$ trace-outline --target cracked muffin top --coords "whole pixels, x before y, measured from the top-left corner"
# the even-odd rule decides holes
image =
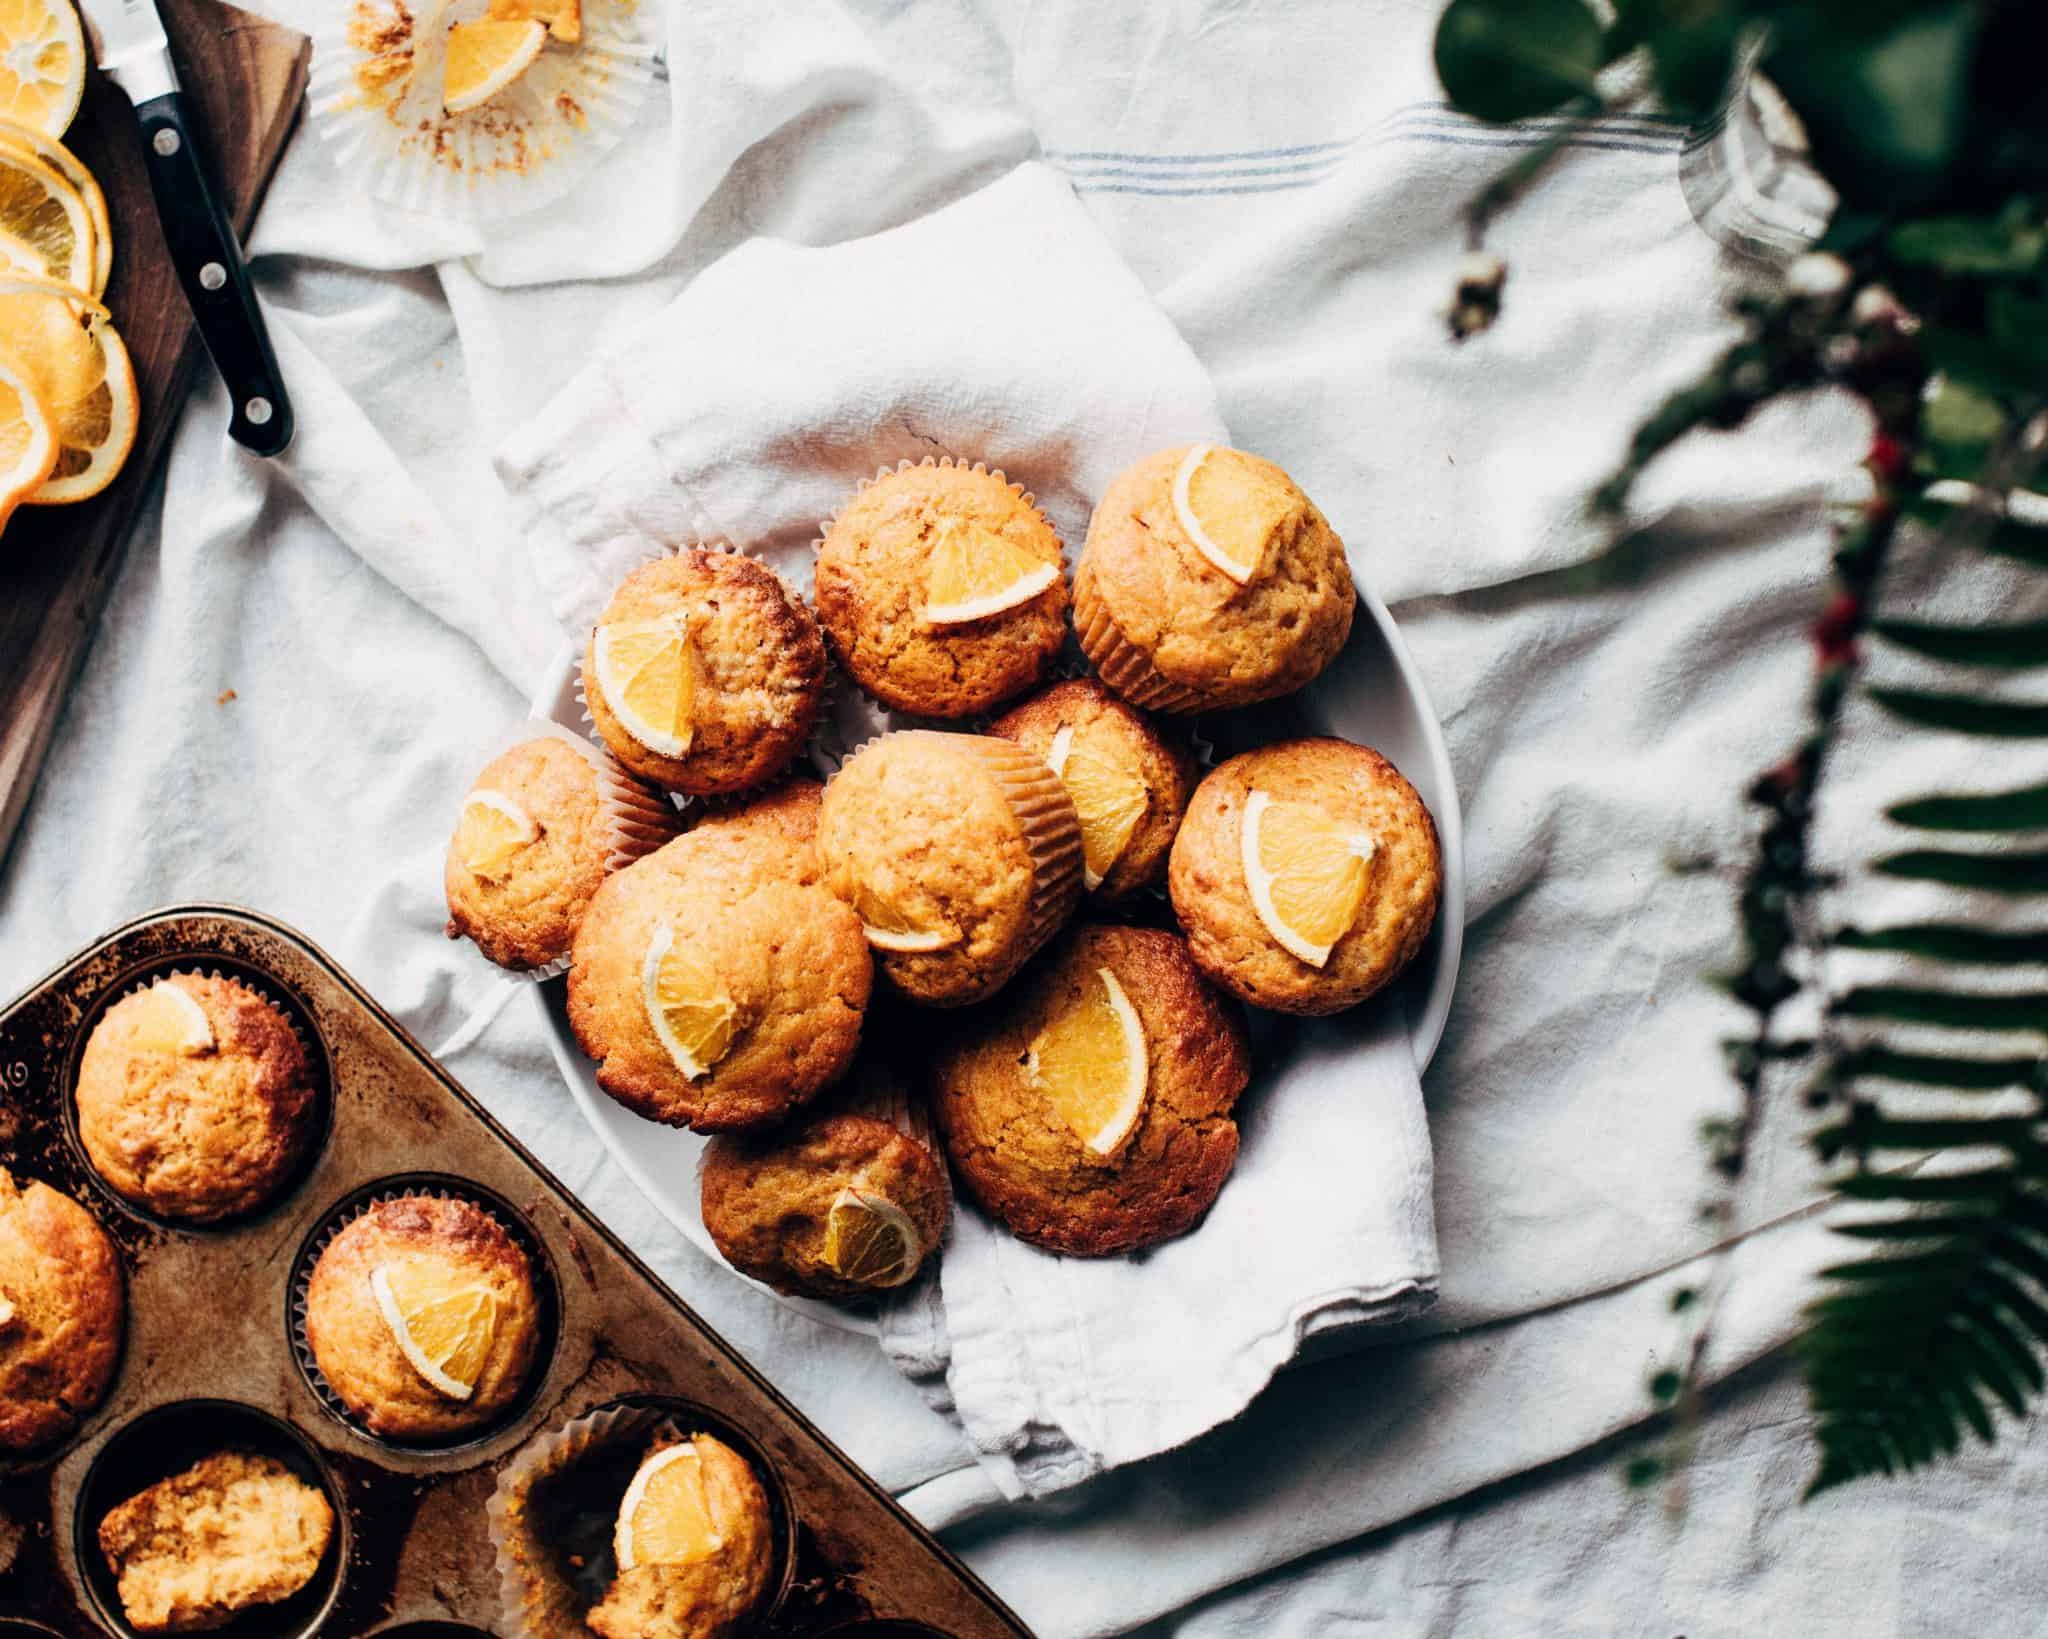
[[[1061,541],[1022,490],[999,474],[955,463],[902,467],[864,486],[833,519],[820,544],[815,579],[817,610],[835,651],[861,688],[886,706],[921,716],[949,718],[976,714],[1012,697],[1034,683],[1065,641],[1067,600]]]
[[[737,552],[697,547],[651,561],[632,572],[615,590],[587,640],[582,673],[585,700],[598,735],[630,771],[674,791],[706,796],[744,791],[776,777],[798,755],[814,725],[825,694],[826,660],[822,637],[803,599],[766,566]]]
[[[25,1453],[66,1436],[103,1399],[119,1358],[125,1327],[125,1284],[115,1249],[99,1222],[78,1202],[38,1181],[20,1185],[0,1168],[0,1449]]]
[[[317,1105],[305,1046],[283,1014],[256,991],[232,979],[179,972],[118,1000],[94,1027],[81,1059],[76,1090],[78,1133],[93,1168],[122,1197],[164,1217],[207,1222],[248,1213],[267,1203],[289,1179],[314,1135]]]
[[[1132,1251],[1170,1239],[1193,1227],[1214,1201],[1235,1163],[1239,1135],[1230,1111],[1250,1077],[1249,1045],[1239,1009],[1205,983],[1179,937],[1154,929],[1090,926],[1078,929],[993,1005],[962,1018],[960,1031],[935,1060],[933,1109],[954,1166],[974,1198],[1022,1239],[1066,1255],[1093,1256]]]

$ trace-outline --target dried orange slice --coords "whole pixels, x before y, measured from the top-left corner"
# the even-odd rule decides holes
[[[119,472],[133,446],[139,418],[139,400],[133,370],[125,348],[105,309],[78,291],[55,281],[18,274],[0,274],[0,362],[8,362],[28,381],[59,439],[60,450],[53,474],[27,499],[31,505],[62,505],[84,500],[104,489]]]
[[[212,1026],[200,1003],[179,985],[167,980],[160,980],[150,986],[136,1006],[135,1044],[144,1050],[194,1057],[211,1051],[216,1044]]]
[[[444,109],[451,114],[467,112],[483,105],[519,79],[536,59],[549,34],[546,24],[533,20],[485,20],[457,23],[450,29],[446,43],[443,94]]]
[[[707,1558],[724,1545],[723,1531],[707,1486],[702,1457],[692,1442],[665,1447],[646,1458],[635,1474],[622,1501],[614,1532],[615,1556],[621,1573],[642,1565],[684,1565]]]
[[[687,753],[692,740],[695,701],[702,679],[701,662],[687,622],[678,618],[615,622],[598,627],[595,640],[596,681],[608,705],[632,737],[661,756],[680,757]]]
[[[1336,943],[1353,924],[1363,901],[1375,845],[1370,837],[1348,828],[1314,805],[1274,800],[1264,791],[1253,790],[1246,801],[1241,830],[1242,864],[1254,909],[1270,934],[1292,955],[1320,969]]]
[[[68,0],[0,0],[0,114],[51,137],[61,136],[75,118],[83,93],[86,71],[86,47],[79,16]]]
[[[1148,1081],[1148,1049],[1141,1022],[1115,974],[1105,966],[1095,970],[1094,981],[1073,1004],[1052,1018],[1033,1040],[1026,1056],[1026,1072],[1065,1124],[1090,1151],[1105,1158],[1116,1154],[1135,1130],[1143,1109]]]
[[[455,853],[472,875],[486,882],[504,881],[518,852],[538,838],[540,829],[532,817],[511,798],[493,789],[473,791],[464,804],[455,836]]]
[[[464,1280],[437,1259],[412,1259],[380,1264],[371,1271],[371,1287],[378,1308],[406,1360],[424,1380],[446,1397],[464,1401],[471,1396],[486,1361],[495,1331],[498,1299],[488,1286]]]
[[[899,1286],[914,1276],[923,1258],[923,1242],[911,1220],[897,1205],[877,1193],[848,1187],[840,1189],[828,1213],[822,1259],[843,1280],[877,1289]]]
[[[1198,444],[1188,451],[1176,472],[1172,494],[1176,517],[1184,533],[1206,561],[1239,585],[1248,584],[1263,568],[1273,536],[1295,511],[1296,501],[1239,451]]]
[[[987,618],[1023,604],[1047,590],[1059,577],[1059,565],[1043,562],[1003,536],[966,520],[944,520],[927,565],[925,620],[934,625],[956,624]]]
[[[95,229],[83,196],[61,174],[37,156],[0,143],[0,268],[53,279],[90,294],[95,264]]]
[[[114,250],[111,223],[105,197],[96,178],[61,141],[16,121],[0,118],[0,149],[12,149],[30,155],[61,175],[81,197],[93,226],[94,256],[91,279],[86,289],[95,299],[103,297],[111,274]]]
[[[715,971],[686,945],[678,944],[673,929],[663,925],[653,935],[643,961],[643,1001],[650,1023],[671,1059],[688,1080],[698,1080],[730,1050],[736,1031],[736,1005]]]
[[[1082,834],[1085,888],[1096,889],[1128,845],[1150,802],[1143,778],[1122,763],[1103,757],[1084,745],[1075,747],[1073,725],[1062,725],[1049,748],[1047,762],[1064,785],[1075,806]]]
[[[26,375],[0,360],[0,531],[15,509],[49,477],[61,451],[59,440]]]

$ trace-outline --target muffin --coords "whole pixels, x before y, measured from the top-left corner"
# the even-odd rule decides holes
[[[305,1288],[304,1336],[320,1375],[356,1418],[377,1435],[396,1440],[444,1440],[486,1427],[516,1401],[529,1378],[541,1336],[540,1306],[528,1257],[494,1215],[468,1198],[408,1195],[374,1202],[340,1229],[320,1253]]]
[[[873,1070],[862,1072],[853,1096],[768,1134],[718,1137],[706,1149],[700,1177],[702,1220],[722,1255],[740,1272],[783,1292],[836,1300],[868,1297],[909,1282],[942,1240],[950,1211],[950,1189],[937,1139],[923,1113],[890,1077]]]
[[[444,876],[451,937],[467,937],[496,965],[518,972],[549,968],[567,956],[582,915],[603,876],[676,834],[674,807],[616,770],[597,746],[581,749],[566,738],[549,735],[522,741],[488,764],[467,793],[446,857]]]
[[[1021,487],[980,466],[929,462],[886,473],[861,488],[829,525],[819,547],[815,581],[818,612],[835,652],[862,689],[887,707],[927,717],[960,717],[988,710],[1032,685],[1065,641],[1067,599],[1061,541]]]
[[[1107,903],[1163,880],[1168,853],[1198,776],[1192,754],[1093,679],[1057,683],[1020,704],[993,724],[990,732],[1020,744],[1045,761],[1061,779],[1076,807],[1083,841],[1084,886]]]
[[[1071,911],[1082,888],[1082,848],[1075,806],[1047,765],[1011,741],[913,729],[880,736],[850,758],[825,788],[817,842],[829,888],[854,909],[889,978],[911,999],[933,1006],[963,1005],[992,995],[1047,940]]]
[[[764,874],[803,887],[820,887],[824,871],[815,846],[824,786],[812,778],[794,776],[755,796],[706,809],[687,835],[696,840],[668,854],[671,866],[686,860],[703,862],[700,869],[728,871],[750,882]]]
[[[82,1055],[75,1091],[79,1138],[96,1173],[123,1198],[162,1217],[204,1223],[248,1213],[266,1204],[288,1182],[314,1137],[318,1111],[306,1048],[285,1016],[258,992],[235,980],[180,972],[116,1001],[93,1029]]]
[[[703,1131],[736,1129],[778,1120],[843,1074],[853,1059],[872,984],[872,963],[857,917],[825,889],[790,880],[775,851],[728,828],[698,829],[608,879],[594,898],[575,943],[566,999],[570,1023],[607,1094],[650,1119]]]
[[[607,747],[632,772],[674,791],[699,795],[740,792],[770,780],[790,764],[811,732],[825,695],[826,661],[822,638],[802,599],[763,564],[735,552],[694,547],[637,568],[614,592],[587,641],[582,674],[584,697],[594,725]]]
[[[1235,708],[1293,693],[1318,675],[1344,646],[1354,613],[1355,594],[1343,543],[1317,508],[1280,468],[1258,457],[1215,445],[1163,450],[1138,462],[1114,480],[1096,507],[1075,577],[1075,625],[1081,646],[1105,682],[1136,705],[1172,712]]]
[[[118,1363],[125,1329],[125,1286],[115,1248],[95,1218],[75,1201],[38,1181],[19,1186],[5,1169],[0,1169],[0,1450],[16,1454],[41,1448],[69,1434],[103,1399]]]
[[[613,1543],[619,1572],[603,1599],[588,1613],[587,1626],[602,1639],[721,1639],[739,1629],[767,1591],[772,1561],[772,1517],[764,1488],[746,1460],[714,1436],[699,1433],[684,1437],[659,1437],[651,1444],[620,1505]]]
[[[1294,1014],[1329,1014],[1357,1004],[1390,982],[1419,951],[1434,921],[1442,883],[1442,857],[1434,821],[1413,786],[1377,751],[1332,737],[1279,742],[1232,759],[1214,770],[1198,788],[1171,853],[1169,880],[1172,902],[1195,959],[1210,978],[1254,1005]]]
[[[968,1018],[934,1063],[934,1112],[955,1168],[974,1199],[1020,1238],[1058,1253],[1089,1257],[1132,1251],[1173,1238],[1196,1224],[1218,1195],[1235,1162],[1239,1136],[1230,1111],[1249,1078],[1249,1045],[1240,1011],[1203,981],[1180,938],[1156,929],[1088,925],[1077,930],[1006,996]]]
[[[326,1554],[336,1524],[333,1509],[323,1492],[268,1456],[232,1451],[216,1453],[153,1485],[109,1511],[98,1527],[97,1543],[113,1575],[128,1624],[143,1633],[185,1632],[222,1627],[242,1610],[288,1600],[311,1581]]]

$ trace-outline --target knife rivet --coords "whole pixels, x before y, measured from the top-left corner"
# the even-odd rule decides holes
[[[157,154],[164,157],[175,155],[181,147],[181,140],[177,129],[165,127],[156,131],[152,139],[152,146]]]
[[[254,396],[247,401],[244,408],[245,417],[250,424],[257,426],[264,426],[271,420],[273,413],[273,406],[267,398],[260,396]]]
[[[199,271],[199,281],[203,288],[209,291],[218,291],[226,282],[226,269],[219,263],[210,261],[203,265]]]

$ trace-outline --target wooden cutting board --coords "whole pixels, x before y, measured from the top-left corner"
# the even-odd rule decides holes
[[[101,495],[72,507],[19,509],[0,538],[0,862],[13,839],[68,693],[124,557],[133,518],[157,478],[176,416],[198,367],[210,369],[168,257],[152,201],[137,128],[126,96],[94,70],[78,117],[65,140],[102,183],[114,229],[115,259],[106,301],[131,354],[141,393],[141,420],[136,447],[119,478]],[[306,37],[214,0],[158,0],[187,97],[200,122],[214,179],[238,232],[245,235],[302,105],[310,54]]]

